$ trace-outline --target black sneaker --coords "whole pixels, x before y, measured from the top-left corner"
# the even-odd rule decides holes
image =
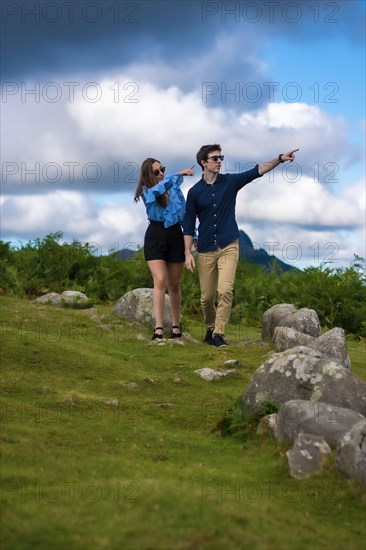
[[[206,335],[203,341],[205,343],[209,345],[213,345],[213,329],[207,329]]]
[[[221,334],[215,334],[213,337],[213,345],[216,347],[227,347],[228,345],[228,344],[225,340]]]

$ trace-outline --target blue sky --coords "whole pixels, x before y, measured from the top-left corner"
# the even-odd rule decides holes
[[[142,161],[150,155],[160,159],[171,173],[195,163],[195,154],[203,143],[220,142],[225,156],[223,171],[244,170],[248,164],[265,161],[293,148],[300,148],[295,164],[277,168],[274,172],[246,186],[237,197],[237,222],[257,246],[300,268],[331,261],[335,267],[348,266],[356,253],[365,258],[365,3],[360,1],[257,1],[231,2],[135,1],[18,1],[2,2],[2,109],[2,239],[17,244],[61,230],[65,241],[93,242],[103,253],[117,247],[141,247],[147,223],[143,205],[133,205],[133,193]],[[194,178],[185,178],[184,193],[201,177],[197,166]]]

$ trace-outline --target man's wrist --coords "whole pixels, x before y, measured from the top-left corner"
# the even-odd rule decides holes
[[[282,159],[283,154],[279,154],[278,159],[279,163],[283,163],[286,161]]]

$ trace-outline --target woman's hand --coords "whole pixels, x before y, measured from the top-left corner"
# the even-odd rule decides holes
[[[179,173],[180,176],[193,176],[194,174],[194,170],[193,170],[195,165],[194,165],[190,167],[185,169],[180,170]]]

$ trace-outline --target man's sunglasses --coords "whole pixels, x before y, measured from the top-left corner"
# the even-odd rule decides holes
[[[153,171],[153,175],[157,177],[160,173],[160,171],[163,175],[165,173],[165,169],[167,169],[163,166],[160,167],[160,168]]]
[[[215,156],[207,157],[207,161],[208,160],[212,159],[215,163],[216,162],[219,160],[223,161],[224,159],[224,155],[213,155]]]

